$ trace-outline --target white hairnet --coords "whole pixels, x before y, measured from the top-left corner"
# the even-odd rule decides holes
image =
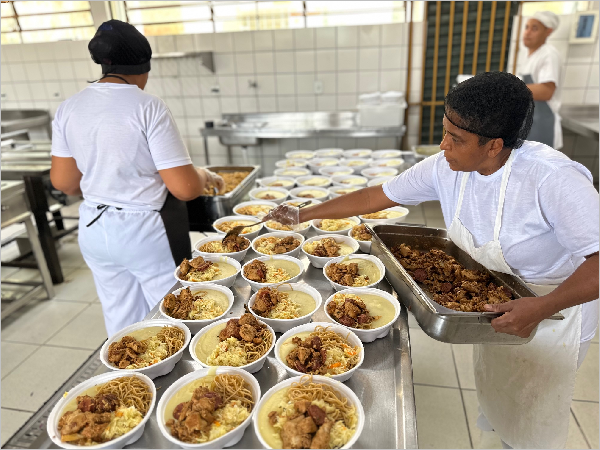
[[[532,17],[537,20],[541,22],[545,27],[555,30],[558,28],[559,23],[559,19],[557,15],[549,11],[537,11]]]

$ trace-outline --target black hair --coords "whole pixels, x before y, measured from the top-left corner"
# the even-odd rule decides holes
[[[514,149],[519,148],[527,137],[531,129],[533,119],[534,103],[532,93],[525,83],[517,77],[509,73],[503,72],[487,72],[477,75],[453,87],[445,97],[445,116],[454,125],[464,130],[479,136],[479,145],[483,145],[493,139],[500,138],[504,140],[504,147]]]

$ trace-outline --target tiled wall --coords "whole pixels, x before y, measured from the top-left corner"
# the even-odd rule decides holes
[[[405,90],[407,69],[408,24],[388,25],[191,35],[150,38],[154,53],[178,51],[214,51],[215,74],[199,64],[199,58],[155,59],[146,90],[163,98],[171,110],[196,164],[204,164],[204,150],[199,131],[206,120],[216,120],[224,113],[310,111],[330,111],[354,109],[359,94],[372,91]],[[46,44],[2,46],[2,108],[48,108],[53,113],[60,102],[84,87],[87,81],[99,78],[99,67],[92,62],[87,51],[87,42],[59,42]],[[299,139],[263,141],[263,146],[249,149],[250,162],[263,164],[266,172],[272,170],[275,161],[282,158],[285,151],[296,149],[313,149],[332,146],[345,148],[366,147],[377,149],[395,147],[395,138],[370,139]],[[415,24],[415,39],[412,90],[412,100],[420,97],[420,71],[422,24]],[[225,163],[225,151],[216,138],[211,138],[209,144],[212,165]],[[418,111],[413,107],[409,127],[412,133],[410,143],[416,143],[416,128],[418,124]],[[315,94],[313,83],[318,80],[322,83],[322,94]],[[234,162],[241,162],[241,150],[234,148]],[[249,87],[250,80],[257,84],[256,88]],[[212,92],[217,85],[219,94]]]

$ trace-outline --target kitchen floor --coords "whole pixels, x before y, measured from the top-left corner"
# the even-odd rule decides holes
[[[79,251],[76,233],[63,238],[58,251],[65,276],[65,282],[55,287],[55,299],[34,301],[2,322],[1,343],[1,446],[5,443],[32,415],[101,344],[107,338],[100,304],[97,297],[92,276]],[[494,432],[482,432],[476,425],[478,409],[473,373],[471,345],[454,345],[441,343],[430,338],[420,328],[409,313],[411,348],[416,404],[419,448],[502,448],[500,440]],[[596,336],[577,377],[567,448],[587,449],[599,447],[599,362],[598,336]],[[414,221],[436,227],[445,227],[439,203],[428,202],[410,211],[422,219]],[[39,277],[37,270],[2,268],[2,279],[34,280]],[[77,215],[77,204],[63,209],[63,215]],[[11,248],[3,249],[2,259],[10,259]],[[199,233],[192,233],[192,243],[198,239]]]

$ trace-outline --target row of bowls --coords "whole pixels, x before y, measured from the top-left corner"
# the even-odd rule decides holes
[[[410,150],[384,149],[375,151],[365,148],[360,148],[344,150],[340,148],[325,148],[314,151],[310,150],[296,150],[285,153],[285,157],[288,159],[297,159],[310,160],[316,158],[344,158],[348,159],[353,158],[362,158],[385,159],[415,155],[414,151]]]
[[[400,170],[408,163],[402,158],[399,157],[395,158],[374,160],[370,158],[339,159],[331,158],[317,158],[310,160],[284,160],[276,162],[277,170],[273,173],[276,175],[296,177],[311,174],[309,173],[326,175],[332,172],[349,171],[352,173],[359,174],[366,168],[392,168]]]
[[[317,175],[291,176],[276,175],[263,178],[258,180],[258,184],[262,187],[276,187],[290,189],[296,186],[303,187],[311,187],[315,186],[326,187],[331,185],[348,187],[354,185],[365,186],[370,180],[383,177],[392,178],[400,173],[397,168],[376,167],[368,168],[362,170],[359,175],[355,175],[351,168],[340,166],[337,166],[319,170],[323,173]],[[344,180],[353,180],[353,183],[345,183]],[[307,169],[297,169],[298,171]],[[318,181],[318,185],[313,184]]]

